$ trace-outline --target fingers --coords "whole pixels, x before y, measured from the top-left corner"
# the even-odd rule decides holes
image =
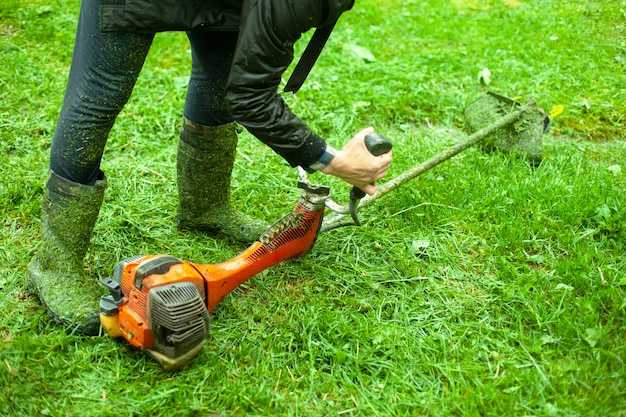
[[[385,177],[386,173],[390,166],[392,161],[393,156],[391,150],[390,152],[383,154],[379,156],[373,156],[374,162],[372,168],[376,170],[372,177],[372,181],[377,181]]]
[[[386,153],[379,156],[375,157],[379,163],[380,164],[379,169],[383,176],[390,166],[393,158],[393,154],[392,151],[390,151]]]
[[[374,133],[375,129],[371,126],[361,130],[355,137],[356,138],[357,138],[364,141],[364,138],[368,135]]]
[[[321,172],[338,177],[346,182],[359,188],[367,194],[372,195],[376,192],[377,188],[376,181],[381,180],[385,175],[392,161],[393,156],[392,151],[378,156],[373,155],[367,148],[365,144],[365,137],[374,132],[373,127],[369,127],[362,130],[358,133],[338,152],[329,165],[322,169]]]
[[[376,193],[378,187],[376,183],[375,182],[373,183],[368,184],[362,188],[360,188],[362,191],[369,195],[372,195]]]

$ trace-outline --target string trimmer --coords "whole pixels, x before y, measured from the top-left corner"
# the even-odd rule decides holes
[[[143,349],[166,370],[176,369],[195,357],[201,350],[208,336],[209,328],[209,313],[233,290],[258,273],[282,261],[303,255],[310,250],[320,232],[347,225],[361,224],[356,215],[357,208],[367,205],[396,187],[474,144],[487,140],[496,133],[518,125],[520,120],[531,121],[531,116],[543,126],[544,118],[539,119],[538,110],[533,104],[522,106],[514,102],[503,117],[473,134],[469,139],[421,165],[380,186],[377,194],[361,199],[365,195],[357,189],[352,189],[348,206],[341,206],[332,200],[329,186],[309,184],[306,172],[300,168],[298,186],[302,191],[296,208],[269,228],[245,251],[226,262],[215,264],[199,264],[185,261],[169,255],[140,255],[120,262],[114,267],[113,277],[103,282],[111,294],[101,298],[101,325],[111,337],[121,337],[137,348]],[[381,136],[375,134],[366,137],[366,145],[372,154],[379,155],[391,150],[391,143]],[[530,139],[529,133],[516,127],[517,133],[510,135],[505,152],[518,144],[513,138]],[[326,208],[334,212],[334,217],[323,223]],[[353,219],[349,223],[341,220],[348,215]],[[500,107],[493,107],[494,114],[501,112]]]
[[[515,155],[525,158],[532,165],[537,166],[542,161],[542,135],[550,129],[550,119],[543,109],[539,108],[534,101],[529,99],[524,106],[515,100],[494,93],[488,92],[466,106],[464,111],[465,127],[471,135],[466,139],[408,170],[389,181],[378,186],[376,194],[364,198],[359,204],[360,208],[367,206],[393,190],[433,168],[472,146],[478,145],[486,152],[496,152]],[[326,205],[334,213],[325,217],[321,232],[344,226],[360,225],[353,204],[341,206],[329,200]],[[497,120],[493,121],[493,116],[499,116]]]

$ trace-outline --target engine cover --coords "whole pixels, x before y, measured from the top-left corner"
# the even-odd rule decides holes
[[[205,304],[195,285],[190,282],[180,282],[153,288],[149,291],[148,302],[149,327],[154,339],[153,348],[147,351],[166,369],[177,368],[198,354],[209,334],[209,315]]]

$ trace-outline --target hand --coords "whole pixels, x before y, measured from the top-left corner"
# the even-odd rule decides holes
[[[372,155],[366,147],[364,142],[364,138],[375,131],[372,127],[368,127],[357,134],[338,152],[329,165],[321,170],[322,173],[335,176],[360,189],[369,195],[373,195],[377,189],[376,181],[383,178],[392,161],[392,151],[379,156]]]

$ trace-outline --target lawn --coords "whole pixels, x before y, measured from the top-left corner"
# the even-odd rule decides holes
[[[80,2],[76,0],[0,0],[0,306],[0,415],[23,416],[345,416],[626,416],[626,47],[626,1],[486,0],[359,1],[342,19],[297,99],[288,98],[295,112],[337,148],[364,126],[372,125],[394,142],[394,161],[387,177],[395,177],[464,138],[462,111],[466,104],[486,89],[523,100],[531,98],[554,116],[551,130],[544,138],[544,161],[535,169],[519,158],[471,148],[360,211],[363,226],[333,230],[320,235],[311,253],[300,259],[287,261],[255,276],[226,298],[211,315],[211,334],[201,354],[179,371],[166,373],[143,352],[108,337],[85,337],[69,334],[52,322],[35,299],[24,290],[23,275],[39,241],[40,213],[50,142],[63,98]],[[167,253],[196,263],[220,263],[246,248],[229,241],[175,228],[177,136],[190,66],[189,47],[184,33],[158,34],[134,93],[111,133],[102,165],[110,182],[85,265],[95,280],[109,276],[116,262],[138,254]],[[297,172],[246,132],[242,133],[233,182],[234,205],[271,223],[292,209],[298,200]],[[315,173],[310,179],[329,184],[335,200],[345,203],[350,188],[346,185]]]

